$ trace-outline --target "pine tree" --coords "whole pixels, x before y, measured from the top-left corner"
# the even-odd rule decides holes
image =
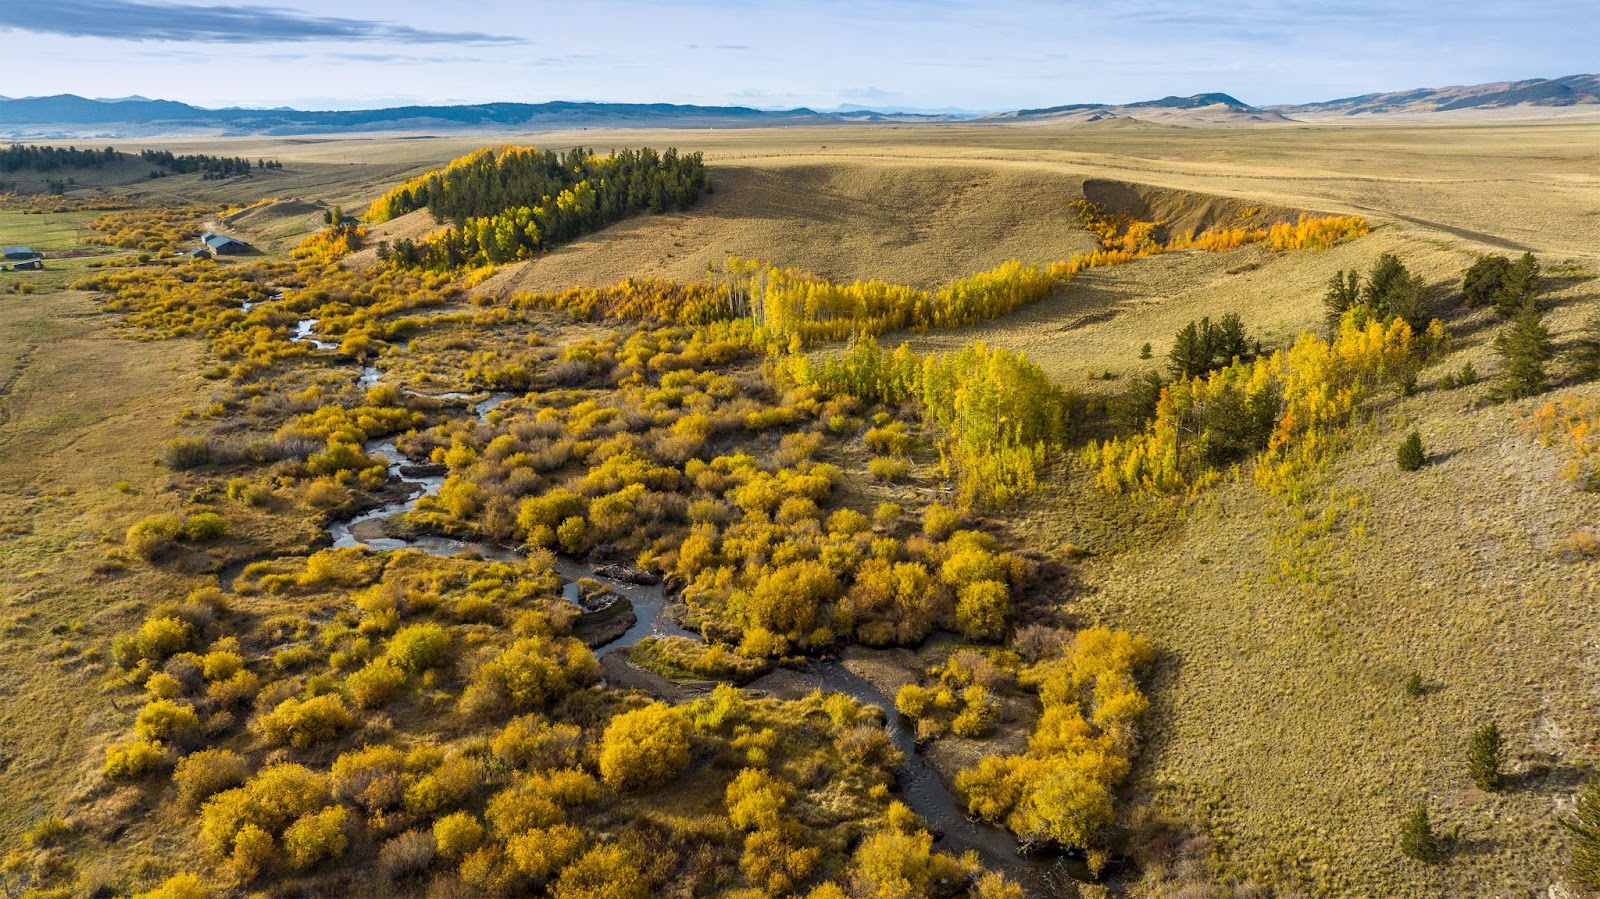
[[[1495,302],[1512,264],[1508,257],[1495,255],[1486,255],[1478,258],[1465,272],[1463,278],[1463,296],[1467,305],[1474,308],[1490,304]]]
[[[1237,313],[1227,313],[1208,336],[1207,348],[1211,357],[1209,367],[1214,368],[1224,367],[1229,364],[1237,357],[1247,357],[1250,353],[1248,340],[1242,320]]]
[[[1600,778],[1591,777],[1574,800],[1574,817],[1559,819],[1561,824],[1572,834],[1571,847],[1571,870],[1575,878],[1585,885],[1594,888],[1600,888]]]
[[[1215,324],[1207,317],[1188,323],[1176,336],[1169,357],[1169,368],[1175,378],[1197,376],[1228,365],[1237,357],[1249,357],[1250,343],[1240,316],[1230,312]]]
[[[1404,288],[1412,277],[1410,271],[1398,257],[1392,254],[1385,253],[1380,256],[1368,274],[1361,292],[1361,301],[1371,309],[1379,318],[1387,318],[1390,314],[1389,299],[1392,294]]]
[[[1173,346],[1169,353],[1169,368],[1175,378],[1191,377],[1206,370],[1209,364],[1209,354],[1205,346],[1199,323],[1191,321],[1178,332],[1174,340]]]
[[[1524,308],[1533,304],[1541,282],[1540,264],[1531,253],[1526,253],[1508,267],[1494,299],[1496,312],[1503,317],[1510,318],[1517,316]]]
[[[1552,358],[1553,352],[1550,333],[1544,324],[1541,313],[1534,305],[1527,305],[1496,337],[1494,347],[1500,359],[1498,394],[1504,400],[1531,396],[1545,389],[1547,378],[1546,363]]]
[[[1433,316],[1433,305],[1424,282],[1420,276],[1413,275],[1403,282],[1396,284],[1387,297],[1388,313],[1406,322],[1414,332],[1419,334],[1426,330]]]
[[[1468,770],[1474,782],[1483,790],[1492,792],[1500,790],[1505,783],[1502,770],[1503,750],[1502,738],[1496,722],[1489,722],[1475,731],[1468,748],[1467,757]]]
[[[1361,302],[1361,276],[1356,270],[1336,272],[1328,283],[1324,298],[1327,320],[1330,328],[1337,330],[1338,324],[1344,313]]]
[[[1392,254],[1382,254],[1374,265],[1361,289],[1361,303],[1365,305],[1379,318],[1399,317],[1408,323],[1416,333],[1426,328],[1432,315],[1432,307],[1427,295],[1426,286],[1421,277],[1411,272],[1400,259]]]
[[[1425,462],[1425,452],[1420,433],[1413,430],[1400,445],[1397,451],[1397,464],[1402,471],[1411,472],[1419,470]]]
[[[1440,856],[1439,844],[1432,828],[1426,806],[1419,803],[1403,825],[1400,840],[1400,851],[1406,856],[1415,860],[1430,863],[1437,861]]]

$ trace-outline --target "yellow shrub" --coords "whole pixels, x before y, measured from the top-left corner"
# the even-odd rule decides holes
[[[109,778],[128,779],[139,778],[151,772],[160,764],[164,757],[161,743],[141,740],[113,744],[107,748],[103,772]]]
[[[445,857],[452,859],[458,858],[475,849],[481,844],[485,835],[484,829],[475,816],[467,812],[455,812],[436,821],[433,828],[433,832],[438,852]]]
[[[164,699],[156,699],[147,704],[137,716],[135,731],[143,739],[152,742],[186,737],[199,729],[199,718],[193,706]]]
[[[646,899],[650,895],[649,886],[642,875],[643,865],[626,850],[616,845],[595,846],[563,870],[551,889],[552,899]]]
[[[725,792],[725,801],[730,821],[741,830],[753,830],[778,827],[782,820],[782,813],[794,790],[790,785],[758,769],[746,768],[729,784]]]
[[[133,899],[209,899],[215,894],[198,875],[186,872],[174,875],[154,889],[135,894]]]
[[[217,793],[243,784],[249,776],[250,768],[244,757],[228,749],[209,749],[194,753],[180,760],[174,770],[173,779],[178,788],[180,799],[187,804],[195,805]]]
[[[330,783],[334,795],[341,799],[353,802],[371,811],[378,811],[398,806],[402,800],[406,777],[406,753],[395,747],[386,745],[376,745],[346,752],[335,759],[330,772]]]
[[[306,869],[325,859],[336,858],[344,852],[348,841],[345,831],[349,813],[345,807],[335,805],[299,818],[285,830],[283,837],[284,849],[292,866],[298,869]]]
[[[933,540],[946,540],[958,525],[961,517],[958,511],[940,503],[933,503],[924,508],[923,523],[923,534]]]
[[[582,851],[585,840],[583,832],[573,826],[565,824],[558,824],[545,828],[531,830],[511,836],[506,843],[507,853],[520,872],[536,880],[547,879],[567,865]]]
[[[365,709],[377,708],[388,702],[391,697],[403,687],[406,681],[406,673],[390,658],[377,658],[346,677],[346,685],[356,706]]]
[[[201,846],[217,858],[233,856],[238,840],[245,835],[247,828],[254,827],[270,835],[279,832],[295,820],[313,813],[328,804],[327,778],[300,765],[276,764],[264,769],[243,786],[221,792],[206,800],[202,807],[200,837]]]
[[[276,745],[289,744],[301,749],[332,739],[355,723],[353,717],[337,694],[326,694],[305,700],[290,697],[258,720],[258,727],[264,739]]]
[[[689,724],[680,710],[659,702],[637,710],[617,715],[606,728],[602,741],[600,770],[607,783],[621,790],[639,789],[659,785],[676,777],[689,763]]]
[[[438,667],[444,662],[451,641],[449,632],[437,624],[425,623],[406,627],[397,632],[390,640],[387,650],[388,657],[406,671],[414,673]]]
[[[173,515],[162,515],[143,519],[129,528],[126,535],[126,547],[136,555],[148,561],[154,561],[169,550],[183,530],[183,520]]]

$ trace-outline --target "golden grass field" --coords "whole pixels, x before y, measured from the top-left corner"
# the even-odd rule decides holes
[[[1029,506],[994,522],[1043,554],[1075,546],[1072,581],[1053,599],[1066,621],[1121,626],[1149,636],[1160,651],[1131,799],[1199,822],[1215,846],[1212,876],[1277,882],[1304,896],[1534,896],[1563,881],[1564,835],[1555,822],[1600,750],[1595,678],[1600,666],[1600,562],[1560,552],[1571,533],[1600,527],[1600,497],[1557,477],[1561,459],[1518,429],[1539,402],[1596,389],[1566,384],[1535,400],[1493,405],[1486,384],[1445,392],[1435,382],[1468,360],[1485,375],[1494,369],[1492,314],[1451,316],[1452,354],[1424,374],[1417,395],[1382,401],[1330,478],[1346,523],[1313,546],[1322,583],[1278,583],[1273,576],[1293,523],[1245,478],[1184,505],[1106,498],[1070,463]],[[1600,124],[1406,124],[1185,128],[1159,125],[850,127],[776,130],[587,132],[519,137],[252,139],[161,142],[167,149],[283,159],[287,168],[237,184],[171,178],[133,188],[218,205],[275,196],[304,202],[229,221],[229,228],[275,252],[315,225],[321,204],[357,209],[396,180],[487,143],[675,146],[705,152],[717,191],[693,211],[632,220],[502,271],[480,289],[498,293],[603,284],[634,275],[694,279],[732,254],[800,267],[834,279],[875,277],[927,286],[1010,259],[1049,261],[1093,246],[1068,206],[1090,178],[1156,188],[1151,209],[1177,221],[1198,221],[1229,203],[1366,215],[1374,233],[1324,253],[1177,253],[1084,274],[1048,299],[1000,321],[953,331],[906,336],[920,349],[957,347],[973,339],[1024,350],[1066,387],[1105,392],[1160,361],[1175,330],[1190,319],[1236,311],[1268,346],[1321,326],[1321,287],[1336,269],[1365,268],[1382,252],[1398,253],[1446,299],[1475,252],[1537,252],[1551,278],[1549,322],[1559,347],[1600,304]],[[11,838],[41,813],[68,807],[123,719],[99,695],[105,641],[146,606],[200,581],[149,570],[105,581],[92,571],[168,477],[152,462],[182,408],[209,403],[201,344],[124,341],[82,293],[9,294],[0,278],[0,652],[0,831]],[[1463,752],[1473,727],[1493,718],[1508,737],[1514,787],[1498,796],[1477,791],[1465,774]],[[1417,801],[1428,801],[1439,830],[1461,834],[1445,865],[1420,866],[1395,849],[1400,820]],[[0,214],[0,244],[34,241],[44,251],[70,249],[72,222],[18,222]],[[1395,470],[1394,445],[1413,427],[1425,437],[1431,464],[1412,476]],[[1431,689],[1410,699],[1401,683],[1416,670]],[[426,229],[404,220],[374,230],[379,237]]]

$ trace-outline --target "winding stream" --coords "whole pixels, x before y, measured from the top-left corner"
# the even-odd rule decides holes
[[[925,820],[936,836],[938,848],[958,854],[974,850],[988,869],[1001,871],[1023,886],[1029,897],[1077,896],[1076,883],[1092,879],[1082,861],[1066,857],[1019,857],[1015,838],[999,828],[967,818],[961,803],[925,755],[917,750],[914,723],[898,713],[891,698],[837,661],[813,662],[801,675],[825,691],[842,693],[883,710],[893,744],[901,751],[903,761],[896,773],[896,785],[902,800]],[[364,522],[377,521],[413,510],[421,498],[439,493],[445,476],[407,473],[413,466],[390,440],[374,439],[363,445],[366,454],[386,461],[391,479],[412,488],[409,497],[328,525],[335,549],[365,546],[377,551],[411,549],[445,557],[468,551],[494,561],[516,561],[523,556],[513,548],[440,536],[359,538],[351,529]],[[566,598],[576,601],[575,582],[582,577],[596,580],[630,601],[637,619],[621,636],[594,649],[597,658],[634,645],[647,636],[700,637],[660,613],[670,604],[664,585],[637,585],[598,574],[590,564],[558,555],[552,567],[566,582]],[[513,395],[494,394],[476,404],[474,410],[480,420]],[[357,384],[366,389],[379,383],[382,375],[373,365],[362,368]],[[472,395],[455,393],[426,397],[432,399],[461,399]]]
[[[902,753],[902,763],[895,776],[900,798],[924,819],[931,831],[939,837],[938,848],[958,854],[974,850],[987,868],[1000,871],[1024,887],[1030,897],[1077,896],[1076,882],[1094,880],[1083,861],[1065,856],[1019,856],[1016,839],[1005,830],[967,817],[961,802],[923,752],[917,749],[914,722],[897,712],[892,700],[869,681],[849,671],[841,662],[814,662],[805,675],[824,691],[846,694],[867,705],[877,706],[884,712],[893,743]]]
[[[291,342],[300,343],[309,343],[319,350],[331,350],[338,349],[339,343],[320,340],[313,336],[313,329],[319,320],[315,318],[311,319],[303,319],[298,321],[294,335],[290,338]]]

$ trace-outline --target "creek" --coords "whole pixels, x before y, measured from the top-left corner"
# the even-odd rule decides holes
[[[1093,880],[1082,860],[1062,855],[1019,856],[1015,838],[1000,828],[968,818],[958,798],[916,743],[914,722],[897,712],[893,700],[869,681],[853,673],[838,661],[812,661],[800,675],[823,691],[845,694],[883,711],[893,744],[901,751],[902,762],[896,773],[896,786],[903,801],[925,820],[938,839],[937,848],[958,854],[974,850],[987,868],[1002,872],[1023,887],[1029,897],[1077,896],[1076,883]],[[422,497],[436,495],[445,481],[442,474],[421,474],[390,440],[374,439],[362,446],[367,455],[385,460],[391,480],[411,488],[405,498],[328,525],[334,548],[365,546],[376,551],[410,549],[444,557],[470,551],[488,560],[511,562],[523,557],[511,547],[434,535],[407,537],[360,537],[352,530],[367,522],[377,522],[412,511]],[[565,582],[564,594],[569,601],[577,601],[576,581],[591,578],[632,603],[636,621],[620,636],[593,649],[598,658],[634,645],[647,636],[680,636],[698,640],[700,636],[661,613],[672,603],[663,584],[641,585],[602,575],[586,562],[558,555],[552,567]],[[480,420],[513,395],[498,392],[475,404],[474,411]],[[357,381],[364,389],[378,384],[382,375],[373,365],[364,366]],[[438,395],[411,394],[434,400],[459,400],[473,395],[454,393]]]

